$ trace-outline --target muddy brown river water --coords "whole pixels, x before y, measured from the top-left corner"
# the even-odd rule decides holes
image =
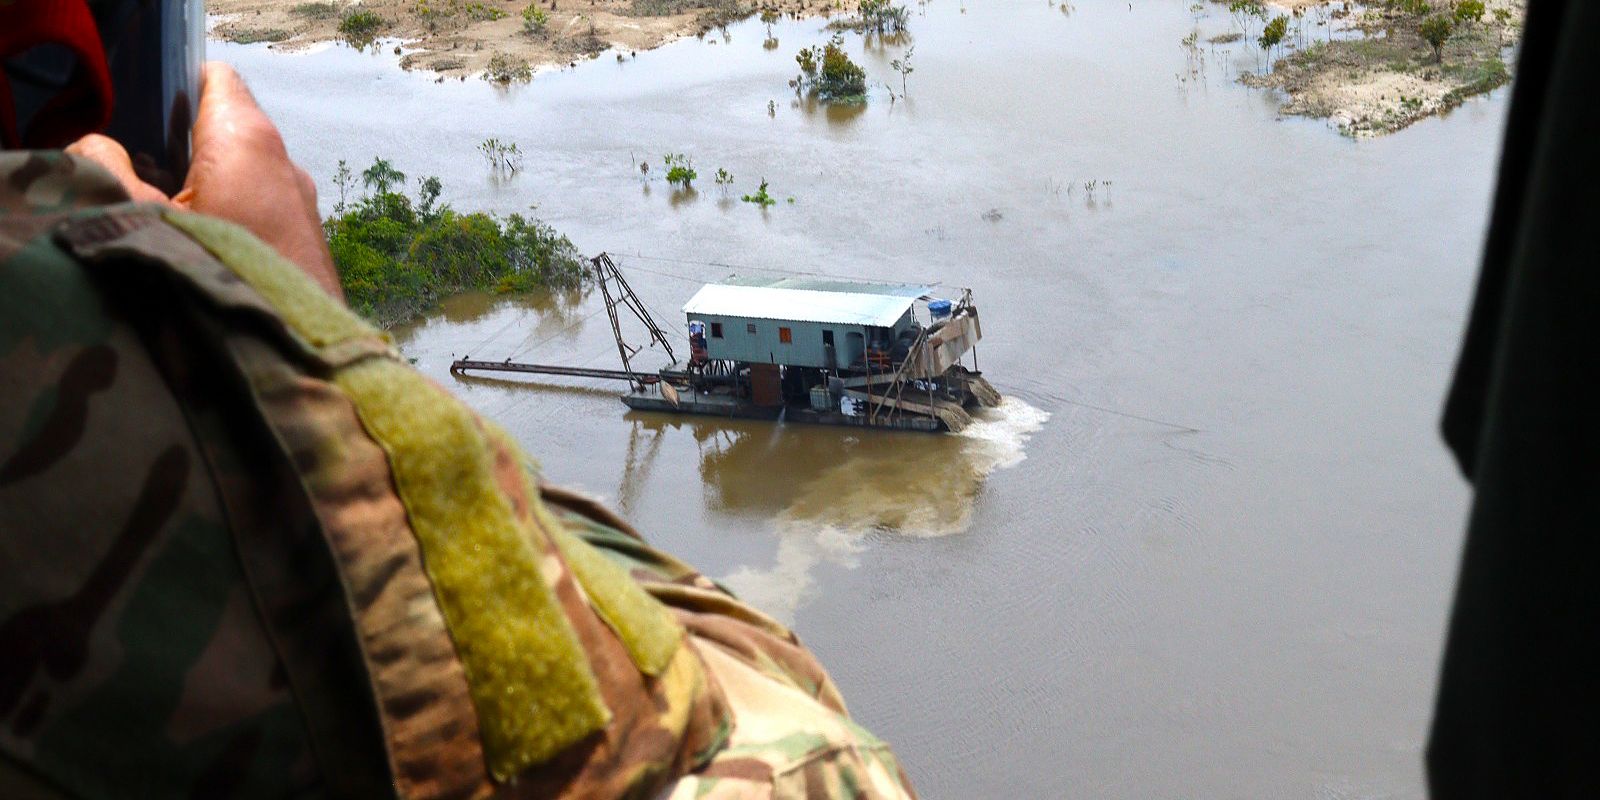
[[[958,437],[626,414],[612,385],[451,378],[452,356],[614,366],[616,355],[598,296],[460,297],[396,335],[416,365],[513,430],[554,480],[606,496],[660,543],[794,625],[832,670],[860,720],[892,741],[927,798],[1420,798],[1421,756],[1468,493],[1435,433],[1478,258],[1505,109],[1505,90],[1387,138],[1355,143],[1315,121],[1276,119],[1274,99],[1231,81],[1254,54],[1206,50],[1199,75],[1178,42],[1195,25],[1186,2],[1003,2],[935,0],[912,15],[915,50],[908,100],[890,104],[881,85],[905,45],[847,41],[876,87],[867,107],[827,111],[793,103],[794,51],[824,39],[820,21],[784,22],[770,51],[758,23],[617,61],[612,54],[509,90],[400,72],[392,52],[358,54],[341,47],[297,54],[213,44],[244,72],[331,204],[336,160],[359,167],[381,154],[411,176],[440,175],[455,206],[508,213],[533,207],[589,253],[609,251],[665,324],[681,330],[679,307],[700,283],[732,272],[799,271],[973,287],[985,324],[978,365],[1011,400]],[[475,144],[494,136],[525,150],[525,171],[508,181],[491,179]],[[690,154],[701,176],[695,193],[675,193],[658,177],[665,152]],[[765,176],[780,203],[764,211],[736,199]],[[1199,21],[1201,41],[1229,25],[1220,6]],[[719,166],[737,176],[731,197],[710,181]]]

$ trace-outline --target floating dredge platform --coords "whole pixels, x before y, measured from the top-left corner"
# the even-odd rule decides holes
[[[1001,397],[976,368],[976,345],[982,336],[978,312],[969,289],[954,300],[937,298],[932,287],[811,277],[733,278],[703,286],[684,306],[691,357],[679,364],[665,335],[604,252],[593,260],[624,368],[620,371],[462,359],[452,363],[451,371],[492,370],[628,380],[631,390],[619,399],[630,408],[647,411],[922,431],[960,431],[971,422],[970,409],[999,404]],[[632,310],[674,362],[654,373],[636,372],[628,361],[639,351],[623,342],[617,306]],[[971,354],[973,369],[959,363]]]

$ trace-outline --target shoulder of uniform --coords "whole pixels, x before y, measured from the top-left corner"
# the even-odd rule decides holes
[[[64,218],[54,228],[55,241],[92,270],[155,269],[166,273],[215,309],[249,315],[263,320],[305,357],[333,368],[374,355],[399,358],[389,337],[366,323],[319,287],[301,269],[245,229],[222,220],[154,205],[126,203]]]
[[[119,183],[104,169],[88,160],[59,151],[0,151],[0,216],[15,214],[47,214],[125,202],[130,198]]]

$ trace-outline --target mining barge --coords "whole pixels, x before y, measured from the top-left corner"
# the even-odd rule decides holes
[[[999,404],[1001,397],[977,369],[976,346],[982,335],[979,315],[970,290],[960,290],[954,299],[941,298],[932,287],[805,276],[758,278],[734,276],[704,286],[683,306],[690,352],[688,361],[679,363],[665,334],[605,253],[591,260],[613,329],[623,370],[610,370],[463,359],[453,362],[451,372],[486,370],[627,380],[631,390],[619,398],[630,408],[645,411],[923,431],[960,431],[970,423],[972,409]],[[623,341],[620,310],[632,312],[673,362],[653,373],[635,371],[629,360],[641,350]]]

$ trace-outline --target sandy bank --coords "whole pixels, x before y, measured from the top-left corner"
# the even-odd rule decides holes
[[[626,51],[645,50],[768,10],[780,15],[824,15],[833,9],[823,0],[760,0],[760,7],[748,0],[538,0],[530,4],[529,0],[363,0],[359,2],[304,2],[300,0],[211,0],[212,37],[244,43],[268,41],[272,47],[292,49],[330,40],[369,41],[375,37],[402,39],[410,52],[402,62],[404,68],[433,70],[449,77],[480,73],[491,67],[513,79],[541,66],[564,65],[595,55],[611,47]]]
[[[1328,119],[1343,133],[1357,137],[1376,136],[1400,130],[1421,119],[1446,112],[1472,96],[1485,93],[1507,83],[1512,78],[1505,54],[1520,40],[1525,10],[1524,0],[1487,0],[1482,18],[1458,21],[1449,15],[1454,6],[1443,4],[1423,15],[1378,6],[1348,9],[1343,3],[1298,3],[1302,11],[1295,21],[1319,20],[1340,34],[1332,41],[1314,41],[1298,49],[1290,36],[1268,70],[1241,78],[1247,85],[1282,90],[1288,98],[1280,110],[1284,114]],[[1421,23],[1432,16],[1453,20],[1453,29],[1438,55],[1420,33]],[[1242,46],[1258,47],[1259,24]]]

